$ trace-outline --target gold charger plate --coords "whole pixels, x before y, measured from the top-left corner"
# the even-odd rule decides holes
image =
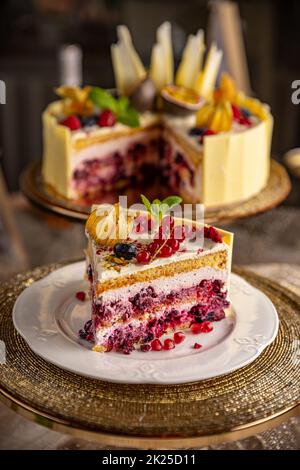
[[[252,198],[237,205],[216,209],[207,209],[205,213],[205,218],[207,223],[228,223],[243,218],[253,216],[271,209],[275,207],[285,200],[291,189],[291,183],[287,172],[283,166],[274,160],[271,160],[271,168],[270,177],[267,186],[258,194]],[[85,201],[71,201],[64,199],[44,184],[41,175],[41,162],[33,162],[21,176],[21,188],[26,197],[33,203],[42,208],[68,218],[85,221],[90,213],[90,205]],[[140,199],[140,193],[146,193],[151,198],[168,196],[167,190],[158,184],[153,186],[139,186],[122,189],[121,193],[128,196],[128,203],[131,204]],[[111,193],[107,193],[95,202],[116,203],[120,190]]]
[[[300,408],[300,373],[299,360],[300,316],[300,297],[269,280],[239,268],[236,272],[267,295],[276,306],[280,319],[280,328],[277,338],[253,363],[237,371],[220,377],[192,383],[177,385],[132,385],[108,383],[70,373],[45,361],[33,353],[14,328],[11,315],[14,302],[24,288],[63,264],[53,264],[16,276],[0,288],[0,340],[4,341],[6,348],[6,363],[0,366],[0,397],[7,405],[27,418],[52,429],[69,433],[82,438],[99,441],[108,446],[143,448],[184,448],[215,444],[227,440],[236,440],[265,430],[298,413]],[[249,344],[245,343],[245,347],[254,347]]]

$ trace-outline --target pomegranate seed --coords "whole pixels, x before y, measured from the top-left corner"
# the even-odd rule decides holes
[[[178,344],[182,343],[185,339],[186,337],[184,333],[182,332],[178,332],[174,333],[174,340],[176,344]]]
[[[168,338],[164,340],[163,349],[166,350],[170,350],[175,348],[175,344],[173,340],[169,338]]]
[[[149,252],[145,250],[141,251],[137,254],[137,262],[143,264],[148,264],[150,260],[151,256]]]
[[[162,344],[159,339],[156,339],[151,342],[151,349],[154,351],[158,351],[162,350]]]
[[[86,296],[85,292],[81,291],[80,291],[76,293],[76,297],[78,300],[83,302],[84,301],[85,301]]]
[[[205,321],[199,325],[201,325],[201,332],[204,333],[208,333],[212,331],[213,329],[213,327],[209,321]]]
[[[111,110],[107,109],[108,110],[104,110],[100,115],[97,124],[98,122],[98,126],[103,127],[111,127],[115,125],[116,121],[116,117],[114,113]]]
[[[151,348],[150,344],[142,344],[140,348],[142,350],[140,351],[147,352],[151,349]]]
[[[166,244],[166,245],[163,246],[159,252],[158,255],[160,257],[166,258],[171,256],[173,253],[173,251],[171,247]]]
[[[147,247],[151,255],[152,255],[156,252],[160,245],[159,244],[157,241],[152,241],[154,242],[150,243]]]
[[[75,115],[71,115],[68,117],[59,124],[66,126],[71,130],[73,131],[81,128],[81,123],[79,118]]]
[[[167,245],[172,249],[173,252],[179,251],[178,250],[180,246],[180,244],[178,240],[176,239],[171,239],[167,241]]]
[[[191,326],[191,331],[193,334],[197,334],[201,333],[202,330],[201,325],[200,323],[193,323]]]
[[[240,111],[239,107],[233,104],[231,104],[232,109],[233,117],[235,121],[240,121],[240,120],[242,117],[241,111]]]
[[[199,349],[203,346],[201,344],[197,343],[194,344],[194,349]]]

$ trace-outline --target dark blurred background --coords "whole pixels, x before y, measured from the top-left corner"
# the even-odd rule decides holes
[[[42,144],[41,112],[54,97],[53,89],[59,82],[59,67],[58,54],[62,45],[73,43],[79,44],[83,52],[83,83],[110,87],[114,85],[110,57],[110,45],[116,38],[116,25],[122,23],[127,24],[131,30],[136,47],[145,63],[149,62],[150,51],[154,40],[156,27],[167,19],[172,22],[175,60],[178,61],[188,33],[194,32],[200,27],[206,29],[209,12],[208,1],[201,0],[38,0],[2,0],[0,4],[0,79],[6,82],[6,105],[0,105],[0,151],[5,177],[10,190],[17,190],[20,172],[31,161],[42,157]],[[300,107],[291,103],[291,82],[300,78],[300,30],[299,25],[300,1],[240,0],[239,4],[252,88],[263,101],[270,103],[275,119],[273,152],[279,160],[288,149],[300,145],[299,126]]]

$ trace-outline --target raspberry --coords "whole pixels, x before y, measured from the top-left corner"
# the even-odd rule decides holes
[[[195,343],[193,347],[195,348],[193,349],[199,349],[203,346],[201,344],[197,343]]]
[[[75,115],[71,115],[64,120],[60,122],[60,124],[67,127],[71,130],[73,131],[77,130],[81,128],[81,123],[79,118]]]
[[[76,293],[76,297],[78,300],[83,302],[84,301],[85,301],[86,294],[84,293],[86,292],[80,291]]]
[[[147,352],[151,349],[151,348],[150,344],[142,344],[140,348],[142,350],[140,351]]]
[[[209,230],[209,238],[211,238],[211,240],[217,243],[222,243],[222,239],[219,233],[214,227],[210,227]]]
[[[175,348],[175,344],[173,340],[168,338],[164,340],[163,349],[166,350],[170,350]]]
[[[244,125],[248,127],[252,125],[251,120],[249,118],[245,117],[242,116],[239,120],[239,124]]]
[[[182,343],[185,339],[185,334],[182,332],[177,332],[175,333],[174,334],[174,341],[177,345],[178,344]]]
[[[233,104],[231,104],[232,109],[233,117],[235,121],[241,121],[239,120],[243,117],[242,115],[239,107]]]
[[[210,239],[216,243],[222,243],[222,238],[219,233],[214,227],[210,226],[211,227],[204,227],[204,237]]]
[[[97,124],[98,122],[98,126],[103,127],[111,127],[115,125],[116,121],[116,117],[114,113],[111,110],[107,109],[108,110],[104,110],[100,115]]]
[[[162,346],[163,347],[161,342],[159,341],[161,340],[156,339],[151,342],[151,349],[154,351],[158,351],[162,350]]]

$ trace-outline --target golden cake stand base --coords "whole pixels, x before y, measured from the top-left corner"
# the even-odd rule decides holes
[[[216,444],[224,441],[240,439],[266,430],[299,413],[300,407],[300,383],[299,350],[300,326],[300,298],[276,283],[239,268],[234,271],[256,287],[266,293],[276,306],[280,319],[280,328],[277,338],[253,363],[227,375],[197,382],[177,385],[134,385],[109,383],[76,375],[48,363],[33,353],[14,328],[12,320],[12,310],[15,300],[23,289],[62,265],[58,264],[39,268],[24,274],[17,275],[0,288],[0,338],[6,345],[6,363],[0,366],[0,398],[14,410],[31,420],[55,430],[69,433],[77,437],[99,441],[104,445],[150,449],[187,448]]]
[[[289,177],[284,167],[272,159],[270,177],[267,186],[258,194],[252,198],[233,206],[216,209],[207,209],[205,213],[206,222],[211,224],[216,223],[228,223],[243,218],[253,216],[271,209],[275,207],[285,200],[291,189],[291,185]],[[21,176],[21,188],[26,197],[33,203],[44,209],[65,217],[72,219],[85,221],[90,213],[91,204],[87,201],[71,201],[64,199],[43,183],[41,175],[41,162],[33,162]],[[128,196],[128,204],[135,203],[140,200],[140,194],[145,192],[152,199],[158,197],[162,198],[168,195],[165,188],[156,184],[150,187],[140,186],[125,188],[121,190],[105,194],[93,202],[100,203],[116,203],[120,193]]]

